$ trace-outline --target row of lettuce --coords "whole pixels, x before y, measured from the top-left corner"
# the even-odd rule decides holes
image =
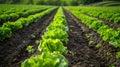
[[[91,17],[81,13],[78,11],[72,10],[68,8],[65,9],[67,9],[71,12],[85,24],[90,28],[91,28],[99,33],[103,40],[109,42],[109,44],[113,45],[115,48],[120,48],[120,28],[118,28],[117,30],[113,30],[115,29],[109,27],[108,25],[104,24],[104,22],[100,20],[96,19],[98,18]]]
[[[34,23],[36,22],[44,16],[50,13],[58,7],[53,7],[51,8],[50,8],[42,12],[32,15],[31,15],[26,18],[21,18],[14,22],[7,22],[3,24],[0,28],[0,41],[2,41],[6,38],[10,38],[11,37],[13,32],[17,30],[24,28],[22,27],[27,27],[29,24]]]
[[[38,5],[40,6],[36,5],[17,5],[13,4],[15,5],[9,4],[0,4],[0,15],[5,14],[9,14],[19,12],[23,12],[29,10],[35,9],[38,8],[38,9],[47,7],[51,7],[53,6],[48,6]]]
[[[89,14],[90,15],[96,17],[101,18],[110,22],[115,23],[120,23],[120,7],[88,7],[90,8],[86,7],[72,7],[74,8],[70,8],[78,11],[81,13]]]
[[[29,9],[28,6],[18,5],[12,5],[4,4],[0,4],[0,15],[5,14],[9,14],[14,13],[20,11],[28,10]]]
[[[34,7],[29,7],[29,8],[28,7],[21,8],[21,11],[20,8],[17,7],[17,8],[14,9],[14,10],[12,9],[11,10],[5,10],[7,11],[6,13],[0,15],[0,23],[8,22],[8,21],[17,20],[18,18],[20,18],[20,17],[26,17],[33,14],[43,11],[46,9],[51,7],[39,6],[39,7],[36,7],[34,6]],[[15,9],[17,9],[15,10]],[[9,12],[7,13],[7,12]],[[12,8],[12,7],[11,7]],[[2,11],[2,10],[1,10]],[[19,10],[19,11],[18,10]]]
[[[58,10],[58,11],[54,17],[53,21],[46,29],[46,30],[42,36],[42,38],[41,42],[38,47],[38,48],[41,53],[41,54],[38,55],[25,60],[21,65],[21,67],[68,67],[68,61],[63,55],[67,53],[68,52],[66,47],[62,44],[65,43],[68,41],[68,36],[67,31],[69,30],[67,24],[65,17],[65,14],[64,16],[61,6]]]

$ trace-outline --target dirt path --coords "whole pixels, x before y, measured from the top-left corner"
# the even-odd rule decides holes
[[[98,59],[97,61],[97,58],[95,54],[95,50],[94,52],[93,49],[89,48],[88,44],[88,40],[85,36],[85,32],[83,32],[80,26],[73,20],[75,18],[72,18],[70,14],[66,12],[65,13],[65,14],[67,18],[68,22],[68,27],[69,25],[70,31],[68,32],[69,34],[69,41],[67,45],[69,52],[66,56],[69,60],[69,67],[100,67],[100,63]]]
[[[24,60],[32,55],[33,54],[29,54],[26,50],[26,47],[29,45],[33,45],[35,50],[37,51],[37,49],[38,45],[36,44],[35,43],[36,40],[41,38],[40,36],[42,35],[48,25],[49,25],[53,18],[55,13],[56,13],[56,9],[55,11],[51,12],[52,13],[48,15],[43,17],[43,18],[36,23],[34,23],[30,25],[29,26],[24,28],[24,29],[19,30],[15,32],[14,32],[12,37],[1,42],[0,43],[0,67],[20,67],[20,63]],[[34,35],[35,37],[35,38],[31,36]]]

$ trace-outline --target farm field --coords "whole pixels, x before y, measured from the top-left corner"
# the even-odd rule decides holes
[[[98,7],[92,6],[62,6],[32,5],[14,5],[0,4],[0,61],[0,67],[119,67],[120,65],[120,6],[112,6],[104,7],[96,6]]]

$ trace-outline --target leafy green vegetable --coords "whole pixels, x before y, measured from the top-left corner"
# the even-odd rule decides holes
[[[63,15],[62,8],[60,8],[57,13],[54,17],[54,20],[52,24],[51,22],[51,24],[47,29],[43,36],[42,35],[42,40],[40,40],[40,42],[38,41],[37,43],[41,43],[40,44],[38,48],[41,52],[41,55],[39,55],[35,57],[31,57],[31,58],[24,61],[21,65],[21,67],[68,67],[68,63],[67,59],[61,54],[66,54],[67,52],[67,48],[65,47],[64,46],[62,42],[67,42],[68,40],[68,35],[67,33],[68,29],[64,14]],[[45,14],[44,12],[43,15]]]
[[[55,39],[59,39],[63,42],[67,42],[68,40],[68,34],[64,31],[58,28],[54,29],[56,30],[52,30],[45,32],[43,36],[42,37],[43,41],[45,39],[50,39],[48,38]]]
[[[11,29],[3,27],[0,27],[0,39],[1,41],[5,39],[6,38],[8,38],[12,36],[12,34]]]
[[[64,31],[68,31],[68,27],[62,24],[55,22],[56,23],[52,23],[52,24],[48,26],[47,31],[52,30],[58,28],[63,30]]]
[[[64,46],[62,42],[58,39],[46,39],[44,40],[43,40],[41,45],[38,47],[41,52],[51,52],[58,51],[62,54],[66,54],[67,52],[67,48],[65,47]]]
[[[36,57],[31,57],[31,58],[24,61],[21,65],[21,67],[68,67],[68,62],[65,57],[58,52],[54,52],[52,53],[48,52],[46,53],[42,53],[42,55],[34,56]]]

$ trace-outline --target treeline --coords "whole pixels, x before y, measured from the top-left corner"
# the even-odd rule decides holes
[[[120,1],[118,0],[0,0],[0,3],[13,4],[32,4],[45,5],[75,5],[88,4],[96,2],[105,1]]]

